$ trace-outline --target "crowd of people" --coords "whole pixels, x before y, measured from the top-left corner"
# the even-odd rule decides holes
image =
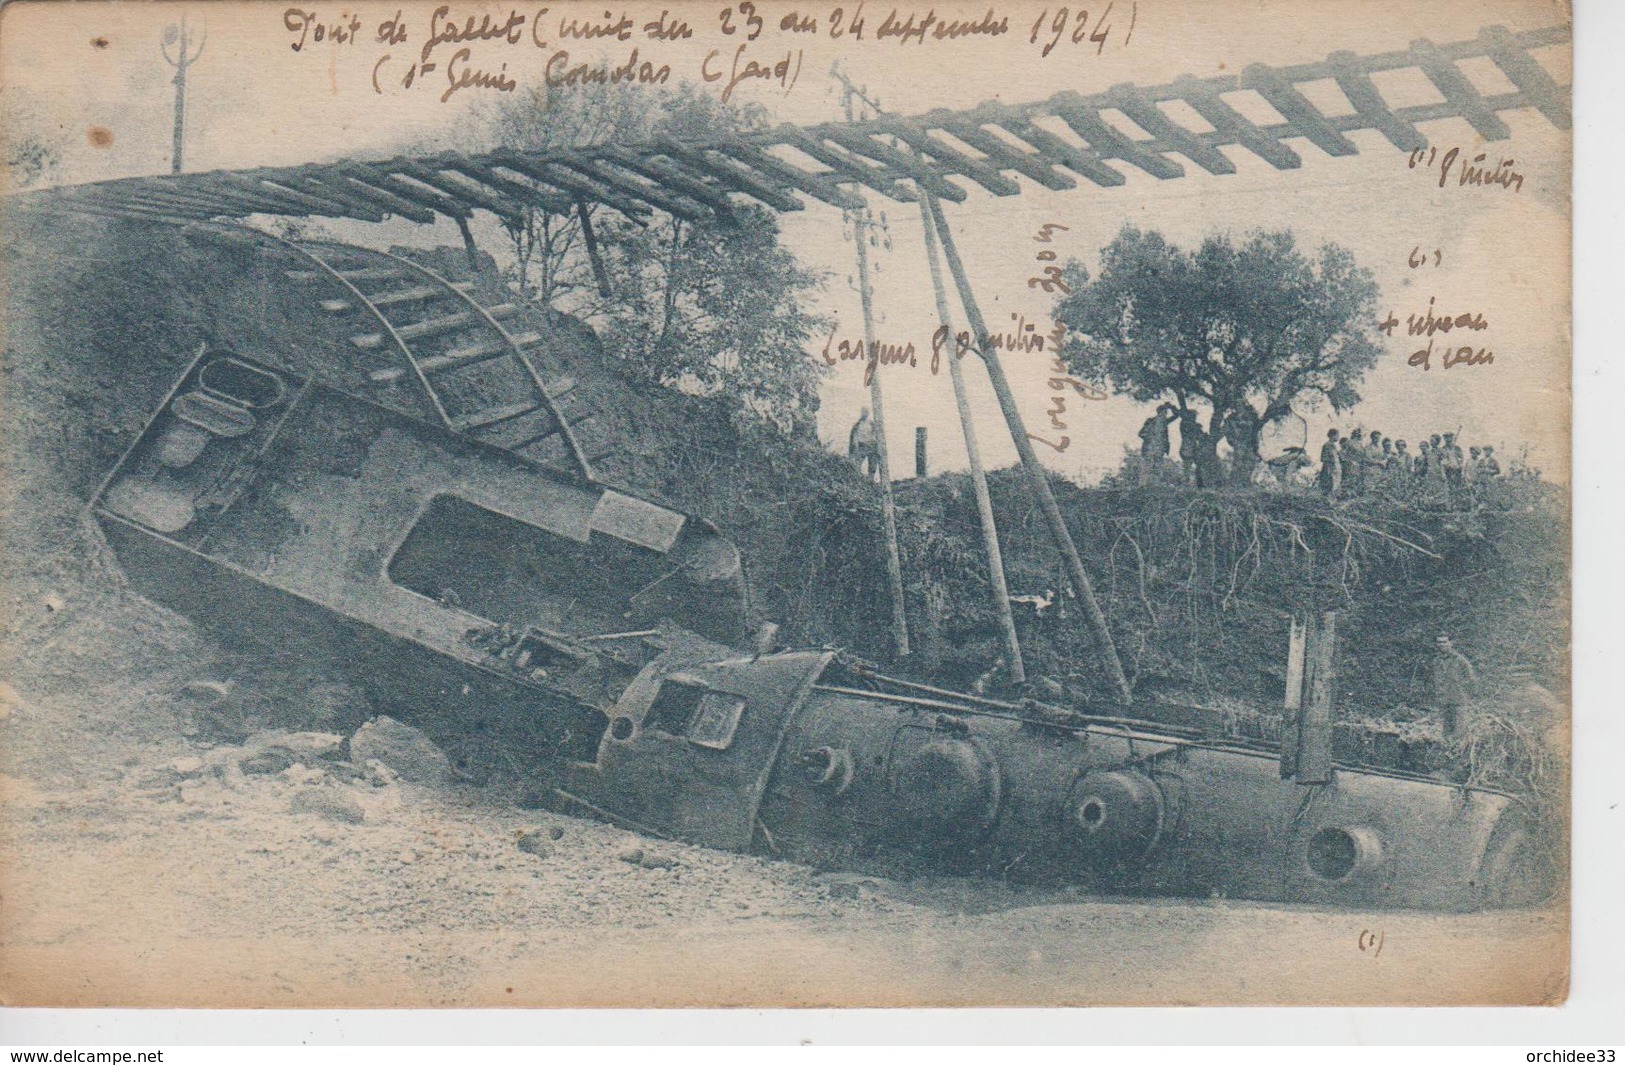
[[[1462,447],[1453,431],[1424,436],[1414,450],[1408,441],[1358,427],[1345,436],[1339,428],[1329,430],[1316,462],[1303,447],[1289,447],[1267,460],[1256,454],[1245,441],[1256,440],[1256,432],[1225,433],[1221,438],[1230,444],[1228,456],[1219,451],[1220,438],[1202,428],[1194,412],[1165,403],[1141,425],[1138,480],[1143,486],[1177,477],[1191,487],[1248,486],[1269,491],[1296,489],[1317,491],[1330,500],[1344,500],[1371,494],[1414,496],[1437,495],[1453,501],[1471,492],[1473,486],[1504,477],[1502,462],[1493,445]],[[1171,463],[1170,431],[1176,423],[1180,431],[1177,467]]]
[[[1437,433],[1422,439],[1414,453],[1406,440],[1386,437],[1378,430],[1355,429],[1345,437],[1335,428],[1329,430],[1320,451],[1316,488],[1328,499],[1350,498],[1387,489],[1404,489],[1416,486],[1441,488],[1452,498],[1468,491],[1473,484],[1500,478],[1504,472],[1493,445],[1471,446],[1463,450],[1454,432]]]

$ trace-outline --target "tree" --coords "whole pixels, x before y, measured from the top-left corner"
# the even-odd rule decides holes
[[[1254,232],[1239,247],[1226,235],[1208,236],[1194,252],[1174,247],[1159,233],[1128,226],[1102,252],[1100,276],[1092,280],[1082,263],[1070,262],[1062,275],[1071,291],[1057,302],[1056,317],[1070,330],[1062,352],[1073,372],[1145,403],[1171,397],[1183,412],[1202,402],[1212,410],[1207,432],[1214,444],[1222,435],[1234,450],[1233,477],[1244,483],[1251,474],[1264,428],[1290,414],[1298,400],[1311,407],[1325,401],[1341,412],[1359,403],[1358,385],[1382,351],[1375,339],[1378,288],[1369,270],[1359,267],[1346,249],[1328,243],[1314,260],[1299,251],[1290,232]]]
[[[805,293],[824,284],[822,276],[804,267],[779,243],[776,219],[766,209],[736,207],[733,223],[694,224],[657,212],[644,223],[589,203],[587,213],[609,281],[607,295],[598,289],[578,215],[527,208],[519,221],[505,224],[511,258],[506,279],[523,298],[592,321],[630,376],[698,394],[726,394],[740,413],[773,423],[783,431],[806,430],[812,423],[823,366],[806,355],[807,343],[826,323],[803,309]],[[609,143],[634,144],[664,137],[694,143],[764,127],[767,113],[757,106],[726,105],[688,83],[657,94],[634,84],[597,85],[501,98],[481,115],[478,149],[499,146],[531,151]]]

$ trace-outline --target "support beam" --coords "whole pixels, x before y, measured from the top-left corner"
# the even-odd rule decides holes
[[[994,512],[991,503],[958,351],[950,348],[947,357],[952,385],[963,433],[988,563],[990,581],[995,607],[1005,641],[1012,681],[1019,686],[1026,683],[1024,659],[1013,618]],[[940,324],[951,338],[954,334],[945,288],[938,259],[938,242],[931,207],[937,201],[927,193],[921,197],[920,209],[926,250]]]
[[[1283,703],[1283,724],[1280,748],[1280,779],[1285,780],[1292,779],[1297,772],[1301,714],[1305,684],[1307,634],[1314,622],[1311,614],[1299,611],[1292,614],[1290,620],[1286,675]]]
[[[1112,688],[1124,706],[1132,704],[1132,692],[1124,672],[1105,618],[1049,483],[1047,476],[1034,451],[996,351],[982,350],[984,338],[990,335],[976,301],[940,204],[933,198],[927,201],[945,258],[955,281],[961,301],[1031,488],[1039,503],[1078,597],[1085,610],[1097,652]]]
[[[876,443],[876,454],[882,499],[883,521],[895,643],[898,656],[906,657],[911,653],[899,548],[897,538],[895,509],[889,463],[880,374],[877,369],[869,381],[870,399]],[[872,304],[872,288],[868,265],[867,244],[869,222],[868,207],[855,213],[854,234],[858,266],[860,295],[866,350],[877,351]]]
[[[455,216],[454,220],[459,230],[463,242],[466,257],[472,276],[478,276],[480,269],[480,262],[477,245],[473,236],[469,222],[466,216]]]
[[[579,200],[574,204],[585,247],[594,275],[598,292],[601,298],[607,299],[612,296],[612,287],[607,268],[603,260],[592,223],[589,207],[585,201]]]
[[[1298,784],[1325,784],[1331,781],[1333,773],[1333,714],[1336,660],[1336,611],[1324,611],[1312,626],[1306,641],[1305,665],[1306,697],[1300,711],[1295,762],[1295,777]]]

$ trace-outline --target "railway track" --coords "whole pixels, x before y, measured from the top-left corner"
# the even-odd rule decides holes
[[[338,334],[349,378],[367,381],[377,400],[404,387],[419,396],[445,426],[459,433],[511,451],[586,480],[594,479],[594,461],[606,457],[608,449],[593,453],[583,443],[580,430],[591,429],[596,416],[571,376],[539,372],[548,362],[549,336],[526,324],[528,316],[516,302],[482,303],[472,282],[451,279],[421,263],[399,255],[334,241],[287,239],[246,227],[210,226],[212,236],[249,244],[274,257],[274,268],[290,286],[296,300],[304,302]]]

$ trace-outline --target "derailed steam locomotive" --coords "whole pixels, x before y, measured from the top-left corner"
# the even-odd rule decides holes
[[[512,450],[371,402],[307,376],[224,350],[203,350],[95,496],[92,509],[137,590],[239,640],[345,669],[395,714],[524,751],[543,791],[565,811],[589,812],[652,835],[830,867],[888,872],[924,869],[1083,885],[1092,890],[1239,897],[1329,904],[1461,908],[1517,902],[1532,888],[1532,833],[1509,796],[1395,773],[1337,767],[1323,783],[1284,779],[1279,751],[1135,721],[1090,717],[1034,704],[1004,704],[885,677],[830,650],[778,653],[746,631],[747,591],[739,551],[705,522],[581,477],[563,476]]]

